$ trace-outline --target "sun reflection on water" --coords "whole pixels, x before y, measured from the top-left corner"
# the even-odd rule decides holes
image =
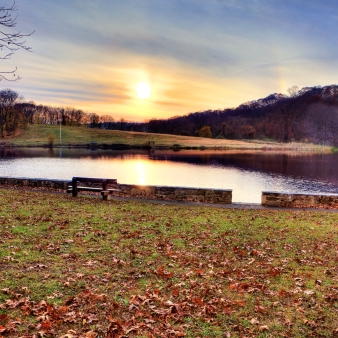
[[[137,160],[135,163],[135,174],[136,178],[135,182],[137,182],[137,184],[144,185],[146,184],[146,162],[141,160]]]

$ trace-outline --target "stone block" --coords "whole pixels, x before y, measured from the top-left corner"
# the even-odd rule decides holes
[[[153,187],[148,187],[145,189],[145,193],[146,197],[153,196],[155,195],[155,188]]]
[[[141,193],[141,192],[139,188],[132,188],[130,194],[133,196],[142,194]]]
[[[262,201],[262,205],[266,206],[279,207],[301,207],[305,206],[309,207],[314,206],[325,205],[329,206],[337,203],[338,199],[338,195],[327,195],[313,194],[315,195],[309,194],[291,194],[272,192],[262,192],[261,201]]]

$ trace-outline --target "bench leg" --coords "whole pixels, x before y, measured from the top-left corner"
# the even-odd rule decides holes
[[[78,193],[77,184],[77,180],[73,178],[72,181],[72,195],[73,197],[77,197]]]
[[[108,184],[106,180],[105,179],[102,183],[102,189],[104,193],[105,190],[106,192],[108,188]],[[108,200],[108,195],[103,193],[103,195],[102,193],[103,200]]]

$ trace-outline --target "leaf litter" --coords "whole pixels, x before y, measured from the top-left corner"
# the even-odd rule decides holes
[[[80,338],[85,337],[331,337],[338,334],[338,268],[336,264],[338,252],[337,233],[338,217],[335,213],[299,211],[233,210],[179,205],[156,205],[140,202],[104,201],[83,197],[75,200],[67,196],[0,190],[0,336],[29,338],[44,337]]]

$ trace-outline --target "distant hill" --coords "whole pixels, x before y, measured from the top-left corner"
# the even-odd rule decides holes
[[[183,116],[160,120],[154,119],[149,122],[147,129],[151,132],[198,136],[201,128],[205,126],[210,126],[213,137],[235,139],[272,139],[283,142],[298,141],[308,141],[328,145],[338,145],[338,85],[323,86],[305,87],[299,90],[293,90],[289,96],[283,94],[275,93],[260,99],[242,104],[236,108],[196,112]]]
[[[289,95],[275,93],[260,99],[244,103],[237,107],[218,110],[209,110],[191,113],[184,116],[178,116],[167,119],[153,119],[146,123],[137,123],[125,121],[124,119],[116,120],[111,115],[99,116],[95,113],[89,114],[75,108],[67,107],[54,107],[37,105],[33,102],[18,102],[18,93],[8,90],[0,91],[0,133],[3,137],[12,133],[19,127],[25,124],[58,124],[61,120],[62,125],[69,126],[87,125],[88,127],[95,128],[168,134],[187,136],[196,136],[231,139],[252,139],[273,140],[283,142],[310,142],[323,145],[338,146],[338,85],[325,86],[305,87],[299,90],[295,87],[290,88]]]

